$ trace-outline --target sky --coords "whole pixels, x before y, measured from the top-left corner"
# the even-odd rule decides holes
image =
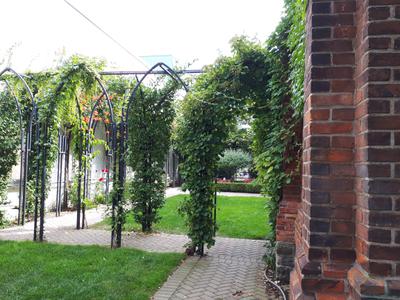
[[[179,66],[185,66],[190,64],[190,68],[196,69],[212,63],[219,55],[227,55],[230,51],[229,42],[233,36],[244,35],[264,41],[276,27],[281,17],[283,8],[283,0],[132,0],[67,0],[98,25],[137,57],[152,55],[172,55]],[[38,71],[54,66],[61,55],[69,56],[76,53],[88,56],[105,58],[108,63],[107,69],[130,70],[144,70],[145,66],[136,60],[76,12],[63,0],[0,0],[0,17],[2,24],[0,39],[0,61],[7,60],[9,49],[14,47],[10,65],[20,73],[27,70]],[[8,61],[3,61],[2,68]]]

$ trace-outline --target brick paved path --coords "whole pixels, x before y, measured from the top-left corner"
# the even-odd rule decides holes
[[[276,295],[266,296],[262,273],[264,268],[262,258],[265,252],[264,241],[226,238],[217,237],[215,246],[206,251],[206,256],[202,258],[196,257],[188,257],[182,264],[170,277],[154,296],[154,300],[177,299],[277,299]],[[97,245],[110,246],[110,231],[89,229],[81,230],[75,230],[67,226],[74,217],[66,216],[63,221],[50,218],[46,220],[46,241],[55,243],[81,245]],[[185,245],[189,240],[186,236],[161,233],[148,235],[136,233],[123,235],[123,246],[154,252],[183,252]],[[32,227],[30,223],[22,227],[16,227],[0,230],[0,240],[32,240]],[[99,211],[92,213],[91,218],[94,222],[98,217]]]
[[[207,255],[203,258],[195,257],[189,257],[184,262],[173,274],[155,295],[153,300],[178,299],[275,299],[275,297],[267,297],[265,291],[265,285],[263,282],[263,275],[264,265],[262,258],[265,251],[263,241],[225,238],[216,238],[216,245],[207,251]]]

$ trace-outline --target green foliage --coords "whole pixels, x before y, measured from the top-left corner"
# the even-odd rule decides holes
[[[251,152],[251,147],[253,139],[254,138],[252,130],[251,130],[247,128],[239,128],[239,126],[235,126],[234,129],[230,130],[229,133],[228,138],[226,142],[226,148],[229,149],[238,149],[242,150],[246,152]]]
[[[0,207],[7,199],[7,193],[11,171],[13,166],[17,164],[18,149],[20,148],[20,120],[14,97],[8,90],[6,91],[0,92]],[[0,228],[5,222],[3,213],[0,208]]]
[[[250,154],[241,150],[226,149],[223,153],[220,158],[218,162],[218,168],[217,173],[219,178],[232,179],[239,169],[247,168],[251,166],[252,158]]]
[[[191,197],[183,206],[193,245],[199,248],[204,244],[213,245],[214,241],[212,234],[213,230],[212,213],[213,182],[218,165],[218,158],[222,153],[229,136],[228,132],[237,118],[249,119],[253,118],[251,125],[254,133],[253,154],[259,182],[268,199],[268,211],[271,228],[275,228],[275,222],[282,185],[290,181],[291,175],[284,172],[284,165],[296,158],[296,151],[299,146],[295,133],[301,119],[302,109],[304,62],[304,16],[305,0],[286,0],[287,12],[276,30],[269,39],[265,47],[242,38],[237,38],[232,41],[232,57],[222,57],[205,69],[205,73],[198,77],[182,106],[182,115],[178,123],[178,148],[184,159],[180,169],[185,181],[184,187],[190,191]],[[272,229],[270,238],[274,239],[275,235]]]
[[[213,232],[214,230],[212,214],[214,205],[213,203],[214,179],[217,173],[219,157],[223,153],[229,134],[229,129],[236,125],[237,118],[244,115],[255,99],[266,99],[265,86],[269,78],[266,66],[268,56],[268,52],[260,45],[242,38],[237,38],[232,43],[233,57],[222,57],[213,65],[206,68],[204,74],[200,75],[182,105],[181,117],[178,121],[177,140],[178,148],[183,157],[183,162],[180,169],[184,180],[184,187],[190,191],[191,197],[183,203],[182,210],[186,215],[186,219],[189,229],[188,234],[192,241],[193,246],[201,249],[203,244],[210,246],[214,244]]]
[[[230,182],[218,183],[216,185],[216,189],[220,192],[233,192],[252,193],[260,193],[262,188],[258,185],[254,183],[250,183]]]
[[[276,216],[278,212],[278,204],[280,200],[282,185],[290,182],[292,174],[284,172],[284,166],[294,160],[298,160],[298,154],[301,146],[301,142],[295,132],[302,120],[303,102],[304,58],[304,30],[305,0],[287,0],[286,5],[286,13],[278,26],[267,42],[269,57],[268,67],[270,78],[266,87],[268,103],[264,106],[260,104],[254,112],[254,121],[252,125],[255,136],[253,147],[255,158],[255,164],[258,175],[257,179],[268,199],[267,203],[271,228],[275,228]],[[270,239],[274,239],[276,233],[272,232]]]
[[[169,81],[163,88],[159,89],[155,86],[151,88],[142,87],[131,107],[129,112],[128,137],[128,164],[132,169],[134,176],[129,184],[130,200],[132,204],[135,220],[142,225],[142,229],[145,233],[151,231],[153,223],[157,222],[159,219],[158,211],[162,206],[164,202],[164,195],[166,186],[164,178],[164,162],[170,146],[172,124],[175,114],[173,104],[173,100],[178,86],[175,81]]]

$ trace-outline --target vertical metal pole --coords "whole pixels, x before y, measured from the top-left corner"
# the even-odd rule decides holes
[[[22,215],[24,215],[23,210],[23,191],[23,185],[24,177],[23,179],[24,173],[24,163],[25,165],[24,158],[24,151],[25,153],[24,146],[25,148],[24,141],[24,130],[25,129],[21,128],[20,137],[21,144],[20,151],[20,169],[19,194],[19,198],[18,221],[18,225],[21,225],[22,219]]]
[[[116,235],[116,228],[115,226],[116,222],[116,218],[115,214],[117,198],[117,193],[115,192],[118,185],[117,180],[118,182],[117,169],[117,163],[118,155],[116,150],[117,148],[117,126],[116,124],[112,124],[112,144],[114,157],[113,162],[113,183],[112,204],[112,216],[111,214],[112,222],[111,243],[111,247],[114,248],[116,247],[115,241]]]
[[[120,125],[119,148],[119,175],[118,184],[119,182],[118,191],[118,196],[117,227],[117,247],[120,248],[122,244],[122,227],[123,209],[122,202],[123,198],[126,168],[125,161],[125,154],[124,156],[125,148],[125,143],[126,123],[122,121]]]
[[[35,120],[36,136],[35,140],[36,148],[36,168],[35,189],[35,194],[34,199],[35,197],[34,206],[34,235],[33,240],[37,242],[37,229],[38,217],[39,195],[40,171],[40,158],[41,154],[40,139],[40,126],[38,118],[38,112],[36,108],[35,113]]]
[[[213,211],[214,209],[213,220],[213,227],[214,231],[213,233],[214,237],[216,236],[217,224],[217,179],[215,179],[215,183],[214,200],[214,204]]]
[[[35,107],[31,113],[31,115],[30,120],[28,125],[28,129],[26,133],[25,141],[24,160],[24,173],[23,177],[22,196],[22,214],[21,225],[25,225],[25,217],[27,205],[27,198],[26,193],[28,180],[29,162],[29,154],[31,150],[32,144],[32,124],[34,116],[33,115],[38,113]]]
[[[83,145],[82,144],[83,142],[82,133],[80,129],[79,147],[79,151],[78,166],[78,177],[77,196],[77,218],[76,229],[79,230],[81,226],[80,227],[81,215],[81,194],[82,174],[82,149]]]
[[[62,172],[60,164],[61,160],[61,146],[62,148],[61,141],[61,135],[60,130],[59,128],[58,135],[58,147],[57,166],[57,170],[56,189],[56,216],[59,216],[58,208],[60,199],[60,193],[61,185],[60,187],[61,182],[60,173]]]
[[[47,139],[48,129],[47,124],[42,124],[44,125],[43,144],[43,153],[42,168],[41,191],[40,212],[40,220],[39,237],[39,241],[43,241],[44,239],[44,221],[45,209],[46,187],[46,175],[47,147],[47,143],[48,143]]]
[[[84,152],[83,170],[84,174],[83,183],[83,192],[82,211],[82,216],[81,225],[81,229],[84,229],[85,223],[85,202],[87,195],[87,182],[88,178],[87,173],[87,155],[86,146]]]

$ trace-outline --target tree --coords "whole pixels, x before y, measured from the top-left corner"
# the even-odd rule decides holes
[[[250,167],[252,162],[252,158],[250,154],[242,150],[226,149],[218,162],[218,177],[221,178],[233,179],[238,170],[241,169]]]

